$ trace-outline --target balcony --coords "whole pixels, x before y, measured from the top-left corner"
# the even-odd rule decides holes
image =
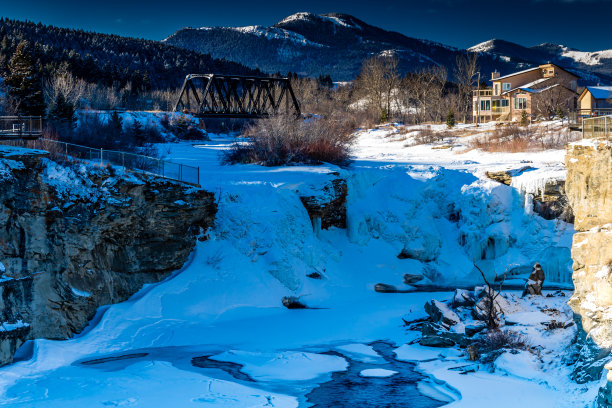
[[[475,97],[475,98],[479,96],[481,97],[485,96],[489,96],[489,97],[493,95],[493,93],[492,89],[485,89],[483,90],[473,90],[473,97]]]
[[[42,117],[18,116],[0,116],[0,139],[4,140],[7,139],[36,139],[42,135],[43,128],[42,123]]]

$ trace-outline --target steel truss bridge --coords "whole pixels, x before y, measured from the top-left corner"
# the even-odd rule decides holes
[[[189,113],[201,118],[264,118],[277,113],[300,115],[300,108],[288,78],[279,78],[210,74],[191,74],[186,76],[179,98],[174,111]]]

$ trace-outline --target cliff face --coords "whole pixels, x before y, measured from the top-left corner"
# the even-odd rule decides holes
[[[184,265],[194,247],[196,235],[212,224],[216,210],[213,195],[203,190],[164,180],[129,174],[114,174],[114,169],[88,166],[81,164],[60,165],[47,159],[44,152],[0,146],[0,260],[5,268],[0,277],[0,364],[10,362],[14,352],[24,341],[34,338],[64,339],[83,330],[99,306],[125,300],[147,283],[159,281]]]
[[[612,142],[585,141],[568,146],[566,158],[567,174],[566,191],[575,215],[575,228],[577,232],[574,236],[572,250],[575,292],[569,302],[571,307],[581,318],[582,326],[587,336],[600,349],[597,353],[600,362],[595,365],[600,367],[610,358],[604,358],[612,347]],[[599,402],[601,406],[612,406],[612,388],[608,382],[608,386],[602,389]]]

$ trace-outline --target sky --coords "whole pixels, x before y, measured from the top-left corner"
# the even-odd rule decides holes
[[[289,0],[237,0],[229,1],[185,0],[181,1],[155,0],[0,0],[0,16],[86,30],[159,40],[164,39],[182,27],[263,25],[268,26],[295,12],[304,11],[315,13],[339,12],[353,15],[372,25],[413,37],[431,40],[461,48],[465,48],[492,38],[498,38],[529,46],[547,42],[560,44],[586,51],[612,49],[612,38],[606,32],[612,18],[612,0],[508,0],[504,1],[434,0],[388,0],[384,2],[349,0],[322,0],[297,2]]]

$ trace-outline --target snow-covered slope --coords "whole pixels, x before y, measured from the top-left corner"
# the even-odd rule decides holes
[[[353,80],[360,71],[364,60],[373,55],[392,49],[400,60],[399,69],[403,74],[434,65],[443,65],[452,73],[458,55],[463,54],[461,50],[431,41],[413,38],[373,26],[350,15],[338,13],[318,14],[299,12],[282,19],[272,26],[223,27],[183,28],[163,41],[181,47],[208,53],[214,56],[244,63],[267,72],[293,72],[308,76],[331,75],[335,81]],[[494,57],[486,55],[479,62],[483,72],[496,69],[509,70],[517,68],[516,64],[509,64]]]

